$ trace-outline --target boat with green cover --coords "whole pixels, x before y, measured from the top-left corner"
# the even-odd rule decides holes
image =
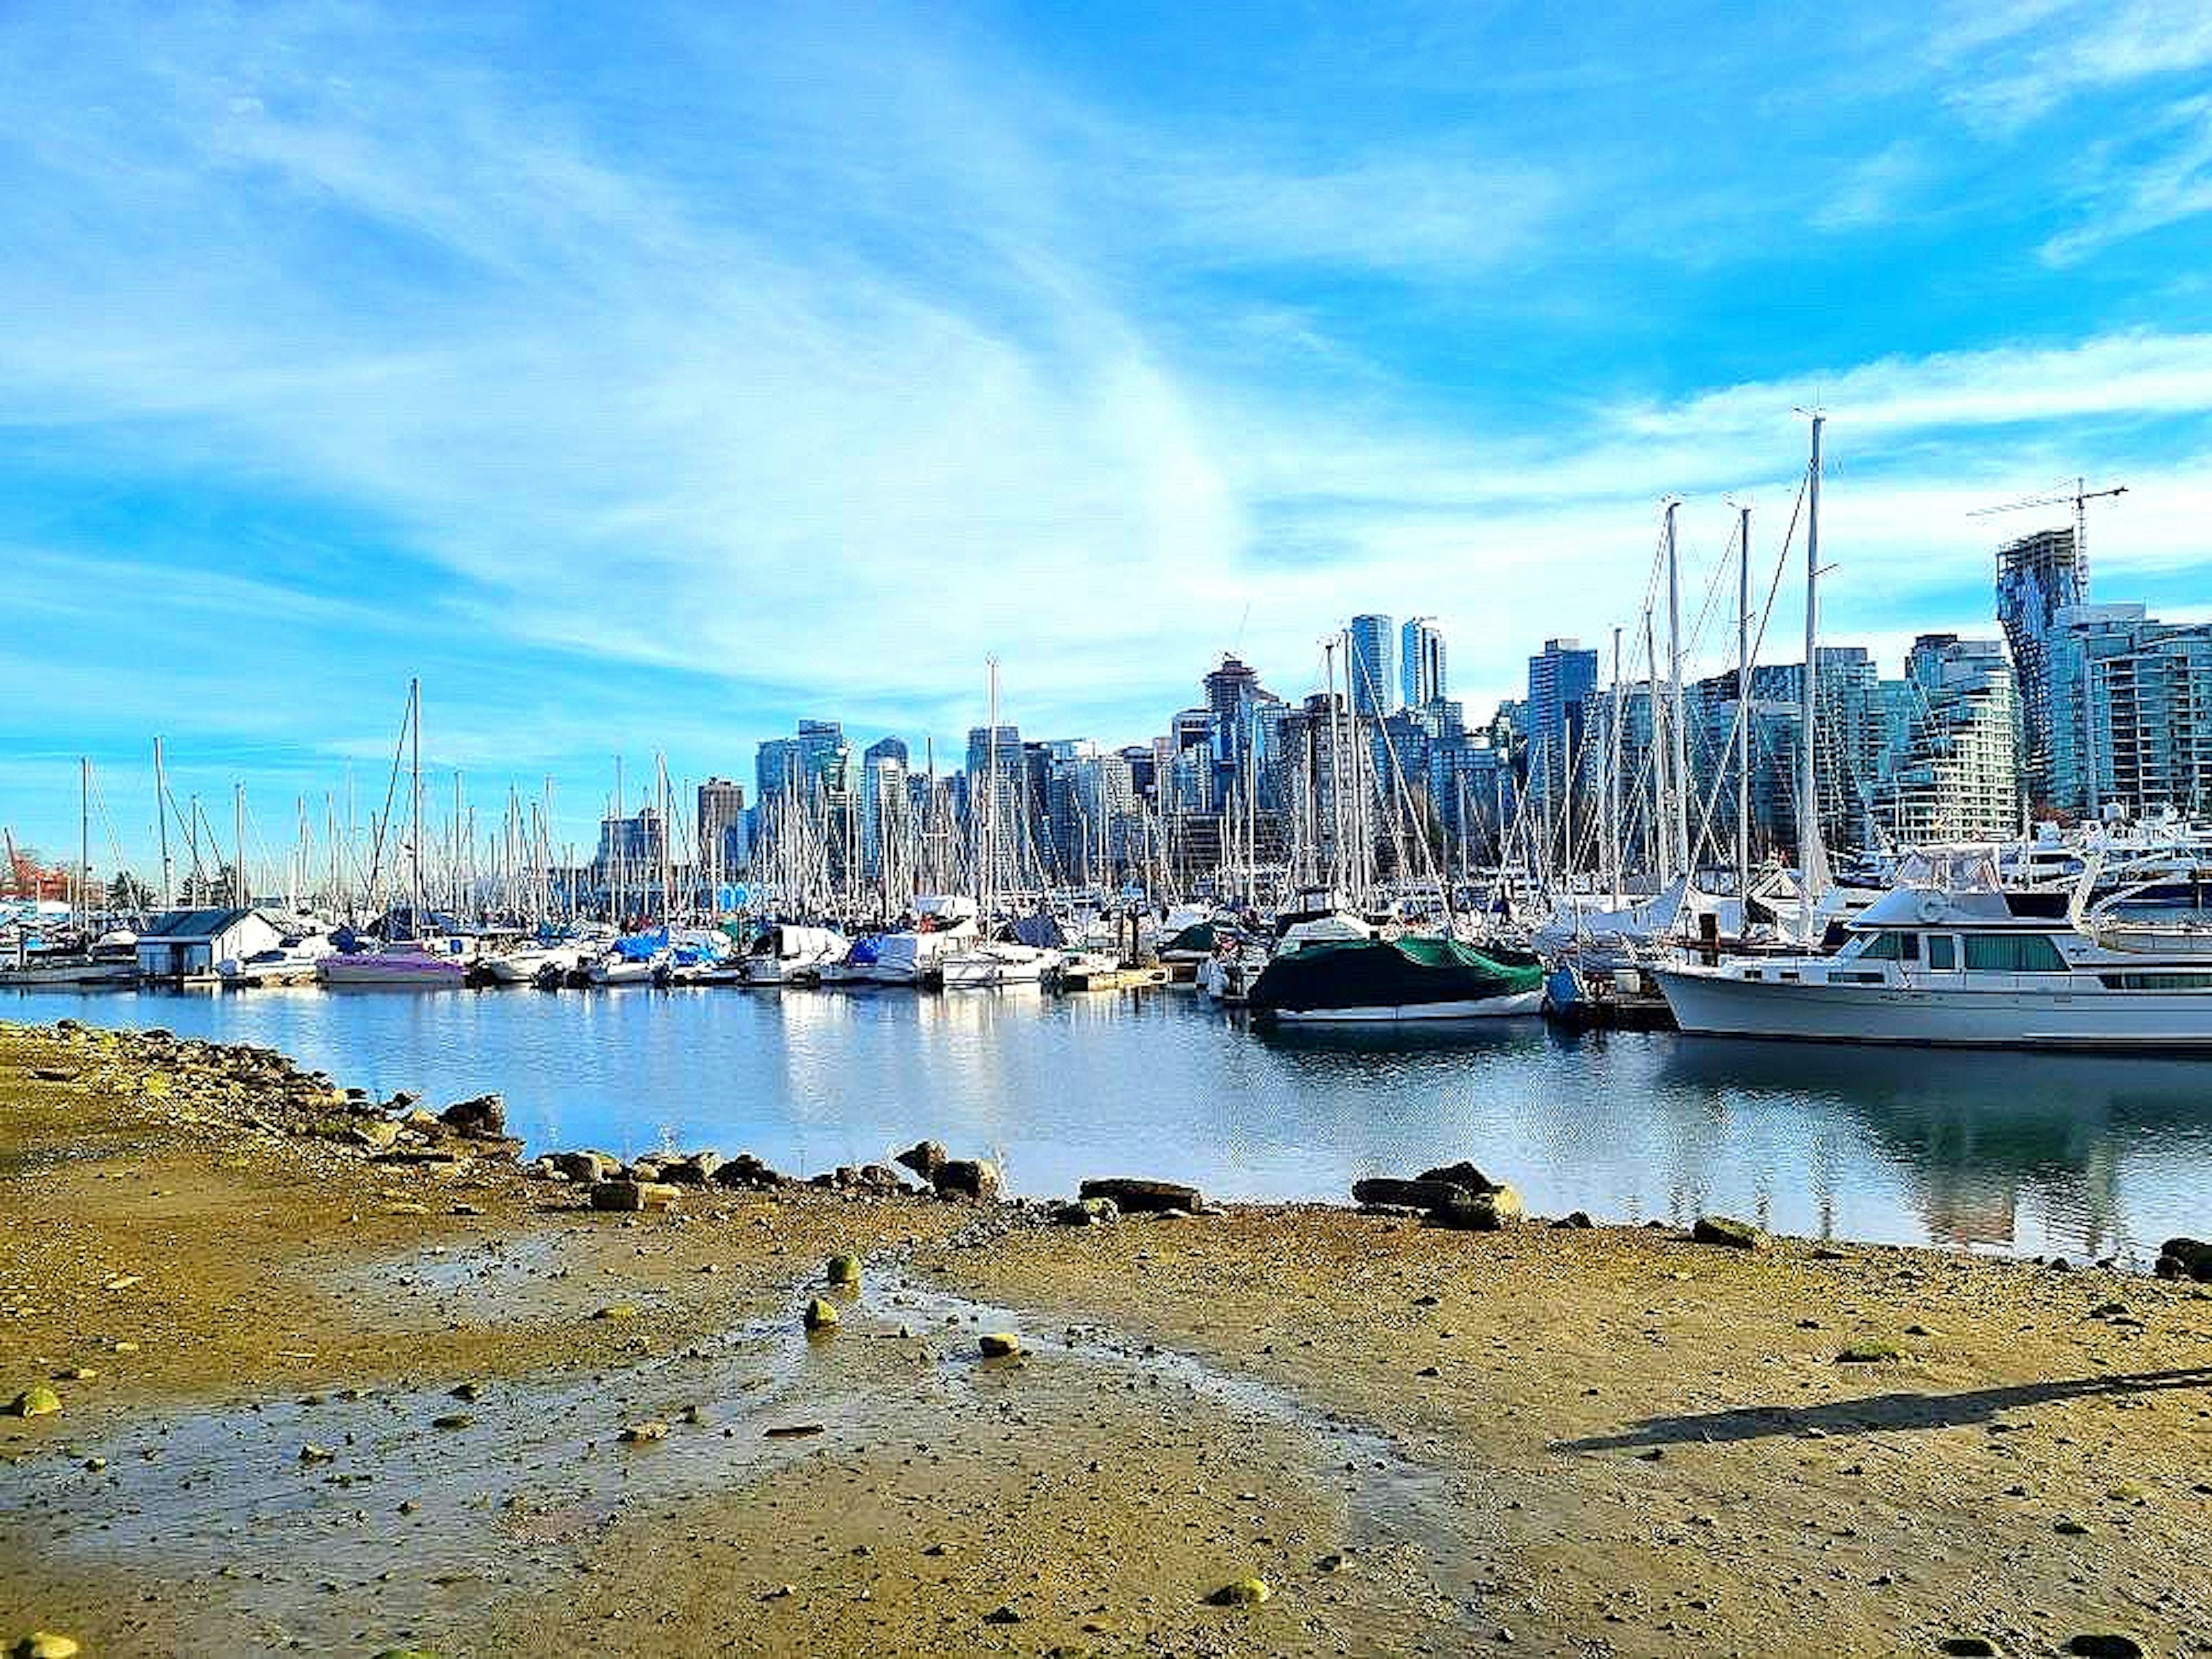
[[[1318,940],[1281,951],[1269,963],[1250,990],[1249,1005],[1255,1011],[1284,1022],[1391,1023],[1528,1015],[1541,1011],[1543,971],[1535,957],[1502,948],[1486,951],[1449,938],[1430,937]]]

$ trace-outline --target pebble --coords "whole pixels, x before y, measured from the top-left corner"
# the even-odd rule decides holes
[[[1273,1593],[1265,1578],[1254,1576],[1234,1581],[1218,1589],[1209,1599],[1214,1605],[1226,1607],[1254,1606],[1269,1600]]]

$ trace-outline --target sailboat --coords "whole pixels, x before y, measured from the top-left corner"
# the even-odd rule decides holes
[[[943,955],[937,967],[944,988],[984,988],[1041,982],[1057,959],[1054,952],[1015,940],[976,939],[963,949]],[[989,924],[1000,850],[1004,842],[1004,827],[1000,822],[998,755],[998,665],[995,657],[988,659],[988,678],[986,781],[981,853],[978,861],[979,915],[986,926]]]
[[[422,856],[420,737],[421,706],[419,679],[410,679],[407,734],[411,745],[410,864],[412,901],[408,910],[388,912],[382,922],[383,943],[368,945],[346,929],[333,937],[340,948],[318,963],[317,975],[329,988],[460,988],[467,981],[475,942],[457,931],[443,928],[424,906]]]

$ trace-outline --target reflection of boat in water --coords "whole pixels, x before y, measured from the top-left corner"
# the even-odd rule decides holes
[[[1734,1113],[1843,1114],[1873,1139],[1875,1159],[1905,1171],[1919,1194],[1913,1206],[1933,1237],[1954,1243],[2036,1249],[2051,1243],[2092,1256],[2129,1245],[2141,1251],[2177,1229],[2178,1214],[2161,1228],[2123,1201],[2123,1163],[2172,1159],[2177,1173],[2166,1181],[2189,1186],[2182,1169],[2212,1166],[2212,1096],[2203,1062],[2185,1059],[1954,1049],[1911,1051],[1848,1043],[1685,1036],[1669,1042],[1656,1079],[1662,1092],[1680,1091]],[[2034,1194],[2027,1234],[2039,1242],[2023,1246],[2022,1194]]]
[[[1575,1041],[1571,1036],[1556,1033],[1542,1022],[1479,1018],[1457,1020],[1429,1020],[1407,1024],[1304,1022],[1285,1024],[1258,1019],[1231,1011],[1229,1017],[1245,1027],[1264,1048],[1300,1055],[1302,1069],[1328,1068],[1332,1059],[1343,1066],[1364,1069],[1376,1056],[1458,1053],[1486,1057],[1528,1054]]]

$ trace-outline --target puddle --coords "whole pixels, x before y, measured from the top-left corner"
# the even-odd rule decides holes
[[[1352,1544],[1398,1549],[1421,1575],[1480,1524],[1443,1474],[1419,1464],[1386,1436],[1312,1408],[1276,1387],[1085,1325],[1043,1337],[1035,1319],[879,1273],[832,1340],[810,1342],[788,1315],[742,1324],[677,1353],[636,1359],[596,1379],[569,1375],[486,1382],[474,1401],[440,1390],[384,1389],[167,1414],[99,1443],[60,1443],[0,1474],[0,1553],[20,1552],[172,1583],[185,1631],[216,1646],[355,1647],[364,1638],[428,1637],[466,1619],[490,1590],[526,1594],[573,1570],[582,1549],[626,1510],[705,1492],[724,1492],[798,1460],[946,1433],[949,1422],[1002,1429],[1008,1408],[1042,1417],[1058,1403],[1096,1413],[1101,1381],[1123,1382],[1141,1396],[1158,1389],[1299,1446],[1304,1480],[1345,1495]],[[471,1299],[550,1273],[550,1240],[410,1256],[370,1270],[387,1291]],[[977,1332],[1024,1330],[1024,1361],[985,1361],[976,1355]],[[617,1442],[622,1427],[649,1419],[670,1425],[665,1441],[636,1447]],[[819,1424],[821,1433],[781,1437],[771,1431]]]

